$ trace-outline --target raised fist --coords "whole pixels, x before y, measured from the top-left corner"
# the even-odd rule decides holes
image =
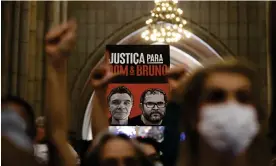
[[[52,62],[57,63],[58,63],[62,60],[66,59],[66,57],[67,57],[74,46],[76,41],[76,32],[77,26],[75,21],[73,20],[70,21],[65,23],[57,26],[50,30],[46,35],[45,39],[46,43],[46,48],[45,46],[46,52],[52,61]]]
[[[109,58],[105,58],[105,60],[101,66],[92,71],[91,76],[91,82],[92,88],[96,89],[99,88],[104,88],[110,83],[120,75],[119,73],[114,73],[110,71],[110,65],[108,59]],[[106,54],[109,54],[107,51]]]
[[[171,90],[177,89],[178,86],[181,80],[188,72],[187,73],[187,68],[184,66],[178,66],[180,67],[176,67],[171,69],[167,72],[168,83],[169,81],[170,87],[173,89]]]

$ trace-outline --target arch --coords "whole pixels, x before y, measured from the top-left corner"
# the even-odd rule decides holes
[[[82,123],[85,112],[86,107],[92,93],[92,88],[89,86],[85,86],[88,78],[93,67],[97,66],[102,59],[106,44],[116,44],[131,33],[140,29],[145,25],[145,20],[150,16],[148,14],[133,20],[122,27],[117,29],[114,33],[110,35],[102,42],[98,46],[94,51],[90,54],[88,59],[81,69],[77,77],[71,90],[71,96],[75,96],[71,99],[74,99],[72,107],[73,110],[78,110],[78,117],[76,117],[77,122],[77,137],[80,138],[81,136]],[[212,34],[194,22],[185,18],[188,21],[187,30],[192,30],[193,34],[200,39],[208,43],[209,47],[214,49],[219,55],[228,56],[228,55],[232,56],[233,55],[231,51],[217,38]],[[191,54],[196,57],[196,54],[201,55],[191,48],[189,51],[184,48],[188,46],[183,43],[177,43],[173,44],[176,48],[180,48],[189,54]],[[151,44],[151,43],[144,41],[139,41],[139,44]]]

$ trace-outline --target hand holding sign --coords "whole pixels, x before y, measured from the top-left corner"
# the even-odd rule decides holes
[[[106,58],[103,64],[98,68],[93,71],[92,72],[91,82],[92,86],[95,89],[104,88],[108,87],[106,86],[120,75],[120,73],[114,73],[110,71],[110,69],[109,60]],[[107,51],[106,54],[109,54]]]
[[[91,123],[93,137],[94,137],[99,133],[102,131],[107,129],[109,124],[107,114],[108,114],[107,109],[107,107],[106,96],[105,96],[108,84],[112,82],[119,74],[114,74],[114,73],[110,71],[109,59],[107,58],[106,58],[109,53],[107,51],[105,56],[105,60],[102,65],[91,72],[91,77],[90,81],[93,89],[95,90],[95,94],[93,99],[92,101],[92,105],[91,109],[92,115],[91,113],[92,125]],[[92,144],[91,147],[89,148],[92,148]]]
[[[169,81],[170,86],[172,89],[173,90],[177,89],[177,86],[178,88],[180,82],[182,79],[183,78],[184,78],[187,73],[187,68],[184,66],[178,66],[180,67],[176,67],[171,69],[167,72],[168,83]]]

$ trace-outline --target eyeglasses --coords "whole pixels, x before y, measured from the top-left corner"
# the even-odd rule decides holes
[[[227,101],[230,92],[227,92],[226,90],[218,88],[212,88],[214,89],[207,90],[203,98],[203,102],[210,103],[221,103]],[[250,91],[245,89],[238,89],[240,90],[236,90],[233,95],[234,95],[236,101],[243,104],[251,104],[252,102],[252,95]]]
[[[119,166],[121,161],[122,162],[124,163],[124,166],[139,166],[140,164],[139,160],[135,157],[126,157],[122,159],[111,158],[105,159],[101,161],[100,162],[100,166]]]
[[[156,102],[158,103],[150,102],[145,102],[147,103],[143,103],[145,104],[147,108],[151,108],[155,107],[155,105],[159,108],[164,108],[166,105],[166,103],[162,102]]]

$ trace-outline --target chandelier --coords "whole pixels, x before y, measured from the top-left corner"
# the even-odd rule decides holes
[[[191,34],[190,32],[184,29],[184,27],[187,23],[187,21],[182,18],[182,15],[183,11],[179,8],[177,6],[178,1],[176,0],[155,0],[155,7],[151,12],[151,16],[146,22],[147,26],[147,30],[144,31],[141,35],[142,38],[146,40],[150,40],[154,42],[165,42],[169,43],[172,42],[176,42],[178,41],[184,36],[188,38],[192,35]]]

